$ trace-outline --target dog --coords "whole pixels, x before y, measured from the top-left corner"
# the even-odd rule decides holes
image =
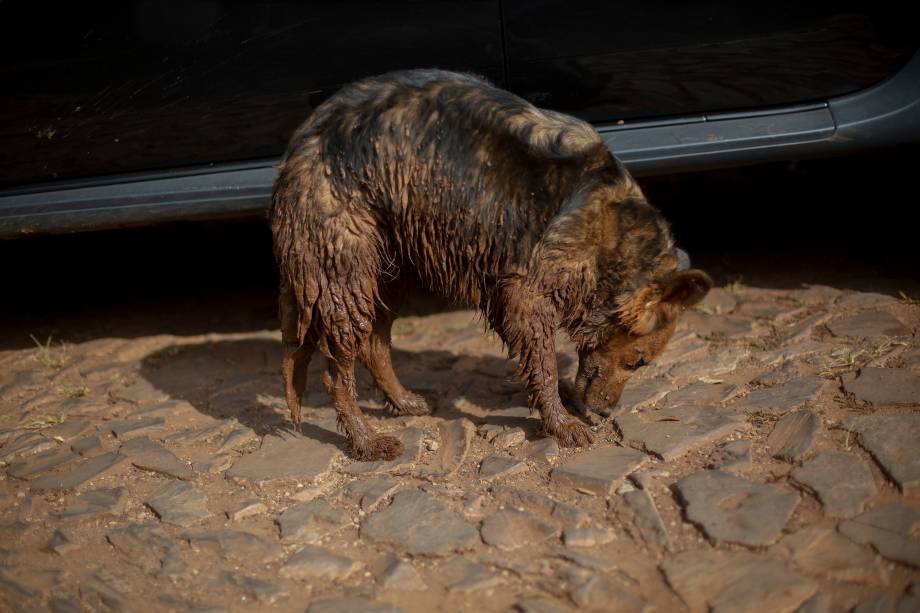
[[[631,375],[661,352],[674,331],[680,312],[701,300],[713,284],[704,271],[688,268],[666,222],[588,122],[538,107],[476,76],[439,70],[396,71],[350,84],[321,104],[294,134],[280,164],[269,215],[274,253],[280,272],[279,312],[283,347],[282,373],[291,420],[299,426],[307,365],[316,348],[327,358],[323,379],[355,459],[392,460],[403,451],[399,439],[375,434],[356,403],[355,360],[360,360],[372,374],[393,414],[428,414],[426,400],[403,387],[392,370],[389,335],[403,291],[402,280],[411,272],[438,294],[476,307],[516,360],[532,408],[540,413],[543,431],[564,446],[583,446],[594,442],[589,427],[566,410],[560,396],[553,334],[563,327],[578,348],[579,362],[573,393],[580,409],[612,409]]]

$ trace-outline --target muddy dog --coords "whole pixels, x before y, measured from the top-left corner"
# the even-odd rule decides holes
[[[393,72],[349,85],[323,103],[295,133],[282,160],[273,193],[270,220],[280,277],[280,314],[283,342],[282,372],[291,419],[299,425],[308,361],[317,347],[328,362],[323,378],[355,459],[394,459],[402,450],[399,439],[375,434],[361,413],[356,397],[355,360],[364,362],[396,415],[428,413],[424,398],[403,388],[392,370],[389,333],[398,307],[401,272],[412,271],[435,292],[478,308],[518,362],[531,407],[540,412],[544,431],[566,447],[592,443],[590,428],[566,411],[560,397],[553,333],[562,326],[577,346],[580,360],[573,393],[581,407],[594,410],[615,405],[630,374],[660,353],[674,331],[681,310],[699,301],[712,285],[706,273],[683,266],[668,225],[589,124],[567,115],[541,109],[474,76],[436,70]]]

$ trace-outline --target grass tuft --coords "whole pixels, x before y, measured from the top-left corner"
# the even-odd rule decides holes
[[[57,416],[50,415],[42,416],[35,420],[25,425],[24,428],[29,429],[42,429],[64,423],[67,419],[63,413]]]
[[[53,348],[53,335],[49,335],[44,343],[40,342],[32,333],[30,336],[36,346],[36,352],[35,359],[45,367],[49,369],[58,369],[63,366],[66,360],[66,346],[59,342],[57,348]]]

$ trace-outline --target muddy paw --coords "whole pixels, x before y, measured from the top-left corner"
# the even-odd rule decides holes
[[[550,436],[554,437],[559,445],[563,447],[580,447],[589,445],[594,442],[594,438],[588,426],[576,418],[570,417],[562,421],[556,423],[553,428],[546,431]]]
[[[404,449],[403,443],[399,439],[389,436],[376,436],[366,444],[353,449],[353,454],[355,459],[363,461],[388,461],[393,460],[400,456]]]
[[[395,416],[406,415],[426,415],[432,412],[426,401],[422,396],[409,391],[404,397],[397,402],[388,400],[386,406],[390,413]]]

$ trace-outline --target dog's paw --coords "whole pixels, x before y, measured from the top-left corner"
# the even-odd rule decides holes
[[[566,417],[555,422],[551,428],[547,428],[546,433],[553,437],[561,447],[581,447],[591,445],[594,441],[594,437],[588,426],[584,423],[576,418],[567,415]]]
[[[393,416],[412,415],[417,416],[430,414],[431,410],[426,400],[421,396],[412,392],[406,392],[408,393],[397,401],[388,400],[386,404],[387,409]]]
[[[387,461],[394,460],[402,454],[404,449],[403,443],[399,439],[389,436],[378,435],[370,439],[367,443],[353,447],[353,455],[355,459],[362,461]]]

